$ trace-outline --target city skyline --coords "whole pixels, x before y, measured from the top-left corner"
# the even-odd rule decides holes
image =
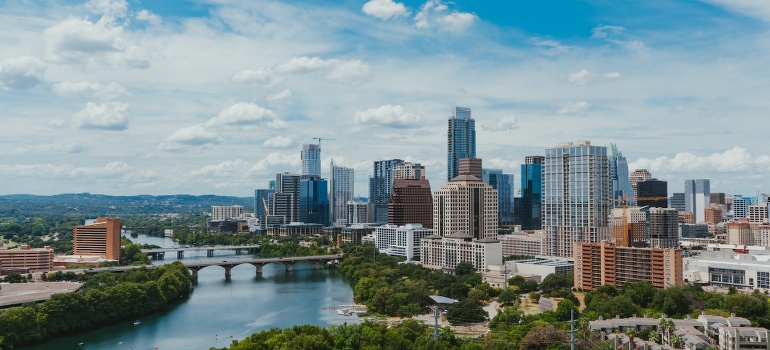
[[[93,1],[7,2],[0,6],[4,36],[0,37],[0,103],[4,106],[0,170],[5,185],[0,193],[50,194],[80,192],[115,194],[161,194],[180,193],[248,196],[280,172],[301,173],[300,147],[316,138],[336,138],[323,143],[321,177],[328,178],[330,161],[356,170],[355,191],[366,194],[372,161],[397,158],[423,165],[434,188],[446,182],[446,119],[454,105],[471,107],[477,126],[477,155],[487,167],[516,175],[525,156],[538,155],[562,141],[590,140],[596,145],[615,143],[629,162],[629,171],[646,167],[656,179],[669,182],[669,193],[684,192],[683,180],[709,178],[713,191],[748,196],[767,191],[770,157],[762,146],[767,73],[763,68],[769,52],[767,38],[770,4],[736,5],[720,0],[696,2],[672,1],[665,10],[653,4],[626,4],[623,9],[582,2],[565,2],[559,11],[548,11],[538,3],[411,2],[363,1],[338,4],[261,2],[252,4],[174,1],[155,3]]]

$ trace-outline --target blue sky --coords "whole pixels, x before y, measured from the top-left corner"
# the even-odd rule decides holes
[[[48,194],[83,191],[108,194],[171,193],[249,195],[280,171],[299,171],[299,150],[315,136],[336,138],[323,145],[324,173],[330,160],[356,169],[356,195],[364,196],[373,160],[401,158],[424,164],[433,187],[441,186],[446,175],[446,119],[454,105],[471,107],[479,129],[478,153],[485,165],[517,175],[524,156],[543,154],[544,149],[565,141],[590,140],[595,144],[616,143],[633,168],[648,168],[654,177],[669,181],[670,192],[681,191],[684,178],[711,178],[713,191],[750,195],[767,191],[770,156],[765,142],[770,108],[770,58],[770,2],[760,0],[646,1],[291,1],[153,1],[117,0],[55,1],[10,0],[0,3],[0,153],[1,193]]]

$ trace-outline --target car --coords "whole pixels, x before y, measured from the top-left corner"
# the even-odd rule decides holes
[[[224,262],[228,262],[225,260],[221,261]]]

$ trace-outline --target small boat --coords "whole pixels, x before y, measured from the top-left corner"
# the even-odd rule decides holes
[[[80,346],[84,345],[84,342],[80,342],[78,345]]]
[[[135,320],[133,323],[135,326],[140,324],[141,323],[140,320]]]

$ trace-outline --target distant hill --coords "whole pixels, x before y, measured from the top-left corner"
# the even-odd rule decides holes
[[[50,196],[45,196],[21,194],[0,196],[0,217],[56,215],[80,215],[88,217],[134,214],[151,214],[177,212],[182,213],[209,211],[212,205],[239,205],[244,206],[246,211],[253,210],[253,197],[238,197],[207,195],[198,196],[182,194],[178,195],[161,195],[113,196],[100,194],[78,193],[76,194],[62,194]]]

